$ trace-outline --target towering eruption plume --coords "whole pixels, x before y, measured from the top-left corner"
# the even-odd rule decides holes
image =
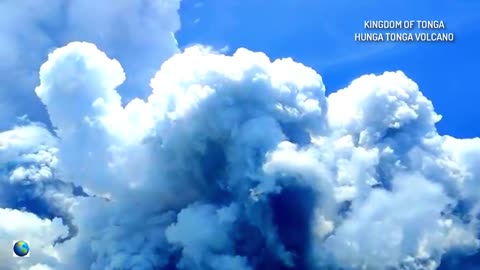
[[[290,59],[270,60],[265,54],[239,49],[230,57],[201,46],[191,47],[167,60],[151,81],[152,92],[147,100],[135,99],[123,105],[116,89],[126,79],[121,65],[90,43],[73,42],[52,52],[40,71],[40,83],[35,92],[46,107],[56,135],[43,127],[32,123],[0,133],[3,188],[45,205],[41,213],[36,209],[23,209],[38,214],[3,209],[0,216],[14,215],[37,222],[41,232],[33,231],[43,249],[22,267],[33,269],[198,269],[205,270],[308,269],[437,269],[442,258],[453,252],[469,254],[477,250],[479,197],[474,188],[479,184],[480,141],[476,139],[458,139],[438,134],[434,125],[440,120],[431,103],[419,90],[418,85],[399,71],[359,77],[346,88],[326,96],[321,76],[311,69]],[[9,208],[17,208],[8,196],[1,198]],[[19,186],[19,181],[30,184],[30,190]],[[3,224],[0,232],[14,232]]]

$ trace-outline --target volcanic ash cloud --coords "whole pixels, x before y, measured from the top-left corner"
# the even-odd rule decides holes
[[[61,180],[72,184],[84,194],[49,198],[48,203],[57,205],[57,213],[75,224],[75,236],[51,248],[65,251],[47,262],[40,258],[34,263],[43,263],[57,269],[113,269],[287,269],[320,269],[437,269],[442,257],[450,252],[475,252],[478,246],[477,221],[479,196],[471,190],[477,186],[480,172],[475,165],[480,158],[480,139],[458,139],[438,134],[434,126],[441,118],[415,83],[399,71],[359,77],[348,86],[326,97],[322,79],[314,70],[290,59],[270,60],[265,54],[239,49],[230,57],[201,46],[191,47],[167,60],[151,81],[152,94],[146,100],[135,99],[125,105],[116,89],[126,78],[121,65],[89,43],[74,42],[52,52],[40,70],[40,84],[35,91],[47,109],[57,136],[40,127],[37,136],[52,138],[42,143],[54,147],[54,169]],[[0,155],[6,162],[16,157],[12,152],[15,139],[4,132]],[[21,171],[18,166],[3,171],[3,178],[25,179],[34,172]],[[34,151],[34,147],[21,148]],[[85,258],[80,264],[78,256]]]

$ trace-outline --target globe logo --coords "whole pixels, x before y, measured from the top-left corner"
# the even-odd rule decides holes
[[[30,248],[28,243],[29,242],[20,240],[21,241],[18,241],[14,242],[13,250],[14,254],[15,255],[19,257],[24,257],[28,255],[30,250]]]

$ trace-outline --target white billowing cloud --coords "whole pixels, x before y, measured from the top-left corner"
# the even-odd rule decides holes
[[[54,269],[239,269],[277,269],[288,266],[299,269],[314,269],[325,267],[336,269],[435,269],[444,255],[452,251],[475,252],[478,247],[476,214],[480,208],[478,195],[474,192],[479,174],[475,165],[480,155],[478,139],[460,140],[436,134],[435,123],[440,120],[431,103],[419,90],[418,86],[401,72],[387,72],[381,75],[367,75],[356,80],[348,87],[326,97],[322,78],[313,70],[290,59],[271,60],[264,54],[241,49],[227,56],[201,46],[191,47],[167,60],[151,81],[152,92],[148,99],[135,99],[123,105],[118,89],[126,78],[121,64],[89,42],[74,42],[52,52],[40,70],[40,83],[35,92],[46,106],[58,139],[34,124],[0,133],[0,158],[3,163],[17,162],[2,179],[12,185],[24,181],[47,182],[56,176],[79,185],[97,195],[109,194],[108,200],[94,196],[75,197],[57,189],[50,188],[39,196],[52,205],[47,219],[37,219],[57,224],[59,216],[66,223],[62,234],[49,236],[45,243],[59,242],[53,250],[45,245],[44,252],[62,250],[62,255],[51,260],[44,256],[26,267],[50,267]]]
[[[43,126],[31,123],[0,133],[0,209],[3,228],[0,229],[3,248],[8,248],[9,253],[1,252],[11,257],[11,241],[18,239],[30,240],[32,245],[32,257],[27,260],[17,262],[10,259],[2,260],[7,268],[11,266],[15,269],[22,267],[44,267],[56,265],[59,259],[59,250],[54,248],[54,244],[67,240],[76,234],[77,228],[73,223],[69,209],[74,203],[73,197],[74,185],[59,180],[57,152],[58,140]],[[39,266],[33,266],[37,262]],[[38,253],[34,257],[33,253]]]
[[[194,200],[222,195],[239,190],[238,197],[248,200],[249,190],[256,182],[247,183],[243,178],[247,169],[254,177],[263,157],[252,158],[255,152],[264,153],[297,130],[292,129],[290,134],[283,134],[281,125],[303,128],[303,133],[320,130],[324,113],[324,89],[320,76],[310,69],[288,59],[271,62],[265,55],[241,49],[230,58],[199,47],[191,48],[167,61],[152,82],[154,90],[147,102],[135,100],[121,108],[115,87],[122,79],[121,68],[92,45],[84,43],[73,43],[52,53],[40,70],[41,84],[35,91],[45,103],[60,137],[59,150],[59,168],[68,178],[89,188],[117,189],[122,191],[113,197],[111,210],[107,205],[102,219],[91,218],[89,222],[79,220],[80,238],[90,235],[99,238],[98,243],[109,242],[127,235],[135,242],[136,236],[129,231],[138,226],[138,220],[156,219],[156,212],[165,225],[160,225],[157,220],[139,231],[139,239],[146,234],[152,234],[152,250],[168,250],[161,234],[172,219],[160,213],[169,209],[181,209]],[[139,252],[132,247],[119,254],[117,249],[97,248],[93,245],[92,250],[102,254],[94,264],[94,268],[119,267],[130,256]],[[232,267],[249,269],[248,261],[233,253],[229,245],[223,253],[208,259],[208,264],[218,268],[222,262],[230,262]],[[152,254],[142,254],[138,261],[131,261],[132,266],[158,266],[166,263],[164,259],[153,262],[140,260]],[[279,240],[267,228],[261,228],[260,221],[252,221],[268,238],[268,245],[276,246]],[[215,172],[215,160],[226,162],[225,169],[231,166],[231,172],[226,171],[223,180]],[[147,138],[143,143],[132,132],[142,133],[136,122],[128,119],[148,119],[142,134]],[[140,185],[119,181],[131,174]],[[125,211],[138,213],[137,218],[121,216]],[[96,226],[108,226],[107,234],[100,234]],[[69,106],[67,102],[57,102],[66,99],[75,100],[75,106]],[[120,161],[126,168],[119,171],[113,170]],[[85,179],[85,167],[89,172],[93,180]],[[144,162],[135,167],[136,155]],[[146,165],[148,174],[137,173]],[[283,248],[276,248],[280,254],[288,254]],[[269,128],[270,136],[264,137],[265,128]],[[66,80],[71,87],[66,89],[62,86]],[[218,148],[220,152],[212,152],[211,147]],[[188,242],[194,236],[185,235]],[[146,210],[137,211],[141,205]],[[302,74],[298,78],[291,74]],[[198,243],[207,247],[209,243]],[[214,209],[222,207],[213,204]],[[246,109],[238,105],[245,104]]]
[[[34,124],[24,126],[20,126],[4,132],[0,132],[0,185],[4,187],[0,192],[3,202],[7,201],[9,197],[13,196],[4,188],[8,186],[36,186],[44,188],[56,177],[58,160],[56,155],[58,150],[57,145],[57,140],[47,129],[42,126]],[[39,192],[44,193],[45,190]]]
[[[74,42],[63,48],[56,50],[49,55],[49,60],[40,67],[40,84],[35,90],[40,99],[46,106],[52,123],[57,130],[57,134],[61,137],[59,154],[62,171],[67,178],[86,185],[95,190],[105,192],[110,183],[101,180],[107,178],[113,178],[111,172],[117,170],[114,163],[120,150],[117,146],[119,142],[127,144],[139,142],[153,124],[153,120],[149,120],[148,108],[143,101],[136,99],[123,108],[121,104],[121,98],[115,88],[125,81],[125,75],[118,61],[110,59],[93,44],[82,42]],[[78,154],[72,156],[73,151]]]
[[[387,72],[380,76],[366,75],[355,80],[346,88],[331,94],[328,99],[329,107],[328,119],[330,124],[335,131],[352,133],[358,136],[358,143],[362,145],[375,143],[390,130],[399,130],[413,124],[417,125],[416,129],[410,130],[420,133],[426,133],[434,130],[434,124],[442,118],[434,112],[432,104],[418,89],[417,84],[407,77],[401,72]]]
[[[351,216],[343,222],[325,242],[326,249],[332,252],[338,261],[342,262],[345,267],[350,268],[387,269],[391,267],[397,268],[402,265],[417,269],[437,269],[440,256],[448,249],[460,245],[458,244],[477,248],[478,241],[473,233],[464,231],[462,227],[451,219],[447,219],[441,216],[442,212],[451,201],[445,194],[440,186],[419,176],[409,175],[399,175],[393,182],[393,187],[391,192],[379,189],[372,192],[366,201],[353,206]]]
[[[251,98],[256,102],[268,101],[272,100],[278,102],[270,105],[274,108],[269,108],[287,121],[291,121],[295,118],[305,118],[322,114],[322,95],[325,90],[320,76],[313,70],[295,62],[290,59],[283,59],[277,60],[272,63],[264,53],[255,53],[242,48],[238,50],[230,57],[210,51],[210,49],[199,46],[187,48],[183,54],[177,55],[166,61],[151,83],[154,94],[148,98],[155,105],[172,106],[176,109],[171,111],[172,117],[180,116],[187,110],[198,103],[224,85],[208,85],[209,81],[216,78],[224,78],[233,85],[248,80],[251,85],[250,89],[233,89],[225,90],[225,95],[246,99]],[[261,90],[255,87],[261,87],[263,82],[268,87],[272,87],[275,91]],[[180,71],[179,66],[185,69]],[[193,74],[187,77],[186,74]]]
[[[57,161],[54,155],[55,154],[56,138],[50,134],[48,130],[41,126],[32,124],[27,126],[19,126],[7,131],[0,132],[0,162],[3,163],[14,160],[36,163],[54,166]]]
[[[180,27],[180,20],[177,12],[180,6],[180,0],[144,0],[138,1],[124,0],[118,1],[106,0],[94,1],[74,0],[70,1],[48,0],[41,2],[30,0],[20,2],[7,0],[0,3],[0,41],[3,45],[0,49],[0,75],[0,130],[12,127],[16,122],[16,117],[26,114],[33,120],[47,122],[49,118],[38,99],[31,91],[38,82],[37,72],[39,67],[46,59],[47,54],[54,49],[72,41],[79,40],[92,42],[116,58],[121,60],[126,70],[128,79],[122,91],[127,101],[138,95],[145,97],[148,93],[148,82],[162,62],[178,51],[177,44],[174,34]]]
[[[456,164],[458,172],[457,182],[464,198],[470,200],[478,201],[480,195],[475,190],[480,183],[480,170],[478,166],[480,159],[480,138],[466,139],[458,139],[446,136],[442,147],[448,155],[449,161]]]
[[[118,61],[108,59],[106,55],[97,49],[95,45],[84,42],[74,42],[63,48],[56,50],[49,55],[49,60],[42,65],[40,69],[40,86],[36,88],[35,92],[41,100],[47,107],[51,120],[55,126],[59,127],[60,136],[69,136],[69,132],[74,129],[75,121],[95,122],[94,115],[89,115],[88,113],[99,115],[101,117],[108,112],[116,110],[121,106],[121,99],[115,89],[119,85],[125,80],[125,75]],[[63,110],[70,105],[71,113],[65,114]]]
[[[54,178],[55,169],[57,162],[56,154],[58,149],[55,147],[56,141],[49,133],[46,129],[38,126],[24,126],[0,133],[0,139],[5,144],[0,151],[0,156],[2,160],[13,162],[14,161],[19,165],[9,174],[8,181],[13,182],[28,180],[31,181],[40,181]]]
[[[52,243],[60,236],[67,233],[67,228],[63,226],[61,220],[57,218],[52,220],[42,219],[34,214],[20,211],[15,209],[10,209],[0,208],[0,231],[1,253],[0,257],[2,268],[8,270],[19,269],[23,267],[27,269],[50,269],[47,265],[56,265],[58,262],[59,250],[55,250]],[[30,257],[21,259],[12,256],[13,240],[26,240],[30,242]],[[39,265],[35,266],[38,263],[47,263],[43,266]]]
[[[182,210],[178,215],[177,223],[169,226],[165,231],[167,239],[170,243],[182,246],[182,258],[178,264],[179,269],[193,269],[201,265],[209,266],[212,269],[225,269],[246,270],[251,269],[247,263],[246,258],[232,254],[230,255],[217,255],[218,253],[223,254],[232,250],[234,243],[231,235],[232,231],[231,227],[236,218],[238,209],[236,205],[232,205],[218,209],[210,205],[193,205]]]

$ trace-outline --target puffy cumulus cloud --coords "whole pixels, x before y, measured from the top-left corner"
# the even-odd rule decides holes
[[[447,165],[454,166],[453,173],[457,174],[456,181],[455,183],[461,193],[461,197],[467,200],[476,202],[478,199],[478,194],[474,192],[475,187],[479,184],[480,170],[476,165],[480,160],[480,138],[466,139],[457,139],[447,136],[446,136],[442,145],[443,150],[448,154],[443,163],[437,162],[445,166]]]
[[[138,95],[143,96],[148,94],[148,82],[162,62],[178,51],[174,34],[180,27],[180,20],[177,12],[180,5],[180,0],[149,0],[133,1],[129,0],[115,1],[110,0],[92,1],[77,1],[48,0],[41,3],[34,0],[28,0],[20,2],[8,0],[0,2],[0,40],[3,45],[0,51],[0,70],[1,74],[0,93],[0,130],[5,130],[16,124],[16,117],[27,114],[34,121],[48,122],[48,116],[38,98],[30,91],[38,82],[37,72],[39,67],[46,59],[46,55],[55,48],[75,40],[83,40],[96,43],[101,48],[122,61],[129,77],[121,90],[127,100]]]
[[[87,196],[81,188],[70,183],[59,180],[57,152],[57,139],[44,126],[31,123],[3,132],[0,132],[0,212],[1,226],[2,266],[6,269],[27,269],[31,266],[35,269],[42,269],[50,265],[55,265],[58,261],[58,251],[54,249],[55,244],[69,239],[76,234],[77,228],[73,223],[73,218],[69,212],[70,207],[74,204],[73,197],[78,196]],[[29,261],[22,262],[13,260],[11,253],[11,242],[16,239],[30,240],[34,251],[38,249],[38,254],[30,256]],[[32,266],[41,262],[48,263],[45,265]]]
[[[418,85],[400,72],[386,72],[382,76],[366,75],[353,81],[350,86],[337,92],[333,93],[329,96],[329,122],[333,130],[358,136],[358,143],[361,145],[374,144],[391,133],[407,129],[410,133],[418,132],[417,138],[422,135],[434,130],[434,124],[442,118],[434,112],[432,104],[419,90]]]
[[[90,43],[74,42],[52,52],[40,70],[40,83],[35,92],[45,105],[56,131],[56,136],[33,124],[0,133],[3,164],[4,182],[13,185],[17,183],[42,183],[49,192],[39,192],[46,209],[3,210],[31,217],[51,226],[52,233],[46,233],[41,252],[50,254],[21,267],[49,267],[53,269],[336,269],[437,269],[445,258],[454,254],[471,254],[477,252],[479,197],[474,191],[478,181],[478,170],[475,165],[480,155],[478,139],[458,139],[438,135],[434,124],[440,120],[429,100],[423,96],[416,84],[401,72],[362,76],[347,87],[326,97],[322,78],[313,70],[289,59],[270,60],[265,54],[239,49],[229,57],[201,46],[191,47],[167,60],[151,81],[152,93],[147,99],[135,99],[123,105],[118,88],[125,80],[125,73],[119,63]],[[73,181],[80,188],[62,181]]]
[[[391,193],[382,189],[373,190],[366,201],[352,207],[352,214],[337,227],[334,234],[328,237],[325,243],[326,249],[332,252],[336,259],[350,268],[359,269],[385,269],[402,267],[408,269],[437,269],[440,257],[446,250],[457,246],[470,247],[475,247],[479,244],[474,234],[466,229],[463,224],[456,224],[453,218],[441,218],[440,214],[451,201],[439,186],[419,176],[411,175],[401,175],[394,179],[393,187]]]
[[[258,240],[256,250],[268,245],[274,255],[290,261],[292,257],[274,233],[275,223],[262,220],[262,212],[268,213],[268,202],[258,209],[250,200],[250,191],[261,181],[267,181],[259,170],[264,154],[286,138],[306,144],[309,133],[322,131],[324,117],[326,100],[320,76],[310,69],[288,59],[272,62],[263,54],[240,50],[232,57],[216,54],[204,48],[195,47],[167,61],[152,82],[154,90],[146,103],[136,99],[122,108],[118,100],[118,95],[114,88],[122,78],[122,73],[116,62],[109,59],[92,45],[85,43],[73,43],[52,53],[40,70],[41,84],[35,91],[45,103],[60,137],[59,148],[59,168],[78,183],[112,193],[111,203],[98,202],[97,209],[101,215],[93,217],[88,213],[89,201],[81,203],[74,211],[76,217],[84,215],[89,218],[77,218],[81,233],[78,237],[90,236],[96,240],[90,250],[98,258],[92,266],[97,269],[127,265],[144,269],[178,263],[168,254],[182,247],[185,258],[177,265],[189,268],[190,263],[218,268],[226,262],[237,268],[249,268],[248,256],[235,254],[236,242],[247,242],[245,234],[237,240],[229,239],[233,234],[225,233],[225,243],[213,248],[211,255],[196,255],[213,244],[204,242],[212,233],[203,236],[187,235],[178,239],[177,232],[196,233],[188,229],[190,221],[199,218],[210,220],[211,211],[218,209],[221,216],[246,216],[236,225],[266,237]],[[127,119],[137,119],[139,114],[142,119],[151,119],[150,124],[145,124],[144,137],[132,138],[131,129],[140,130],[136,122]],[[224,202],[237,201],[243,202],[236,211],[224,209]],[[139,254],[138,249],[145,244],[145,235],[151,235],[151,248]],[[199,199],[209,204],[208,212],[202,207],[188,207]],[[105,243],[123,241],[129,245],[105,247]],[[231,221],[220,220],[215,223],[219,231]],[[53,102],[67,99],[75,100],[77,105],[71,107],[65,102]],[[139,160],[131,160],[133,154],[146,162],[134,166]],[[93,179],[84,180],[84,167]],[[127,218],[123,214],[126,210],[135,214]],[[73,87],[63,88],[65,80]],[[292,76],[292,72],[301,75],[302,79]],[[131,233],[134,228],[139,228],[138,234]],[[190,58],[195,60],[195,66],[188,62]],[[139,225],[138,220],[143,220],[147,224]],[[178,223],[173,224],[179,211]],[[120,163],[125,168],[117,170]],[[193,247],[188,241],[196,241]],[[178,72],[185,68],[187,73]],[[264,136],[267,129],[270,136]],[[247,247],[245,252],[252,253]],[[70,71],[65,73],[56,70]]]
[[[0,160],[2,164],[9,162],[18,161],[18,162],[22,161],[26,163],[30,162],[34,165],[42,164],[49,167],[54,167],[57,161],[55,154],[57,150],[56,145],[56,138],[50,134],[50,132],[41,125],[31,124],[32,125],[19,126],[7,131],[0,133]]]
[[[23,212],[15,209],[0,208],[0,230],[1,256],[0,254],[1,264],[3,269],[51,269],[50,266],[54,266],[58,261],[58,252],[54,249],[53,244],[54,240],[62,234],[66,234],[67,228],[63,226],[60,219],[42,219],[32,213]],[[22,240],[24,239],[30,241],[31,251],[30,256],[28,260],[20,260],[12,256],[12,240]],[[36,264],[40,262],[45,264]]]
[[[35,90],[39,98],[46,106],[52,123],[56,130],[57,134],[61,137],[58,156],[66,178],[87,186],[98,191],[106,192],[110,184],[105,178],[112,178],[111,172],[119,169],[114,155],[121,150],[118,144],[129,145],[140,141],[153,123],[149,120],[148,109],[143,106],[144,102],[139,99],[135,99],[124,108],[121,104],[121,98],[115,88],[125,81],[125,75],[118,61],[110,59],[94,45],[89,43],[74,42],[67,46],[57,50],[50,54],[47,62],[40,67],[40,84]],[[66,115],[65,110],[71,111]],[[76,151],[77,155],[70,155]]]
[[[208,268],[213,269],[234,269],[238,270],[247,269],[251,269],[248,265],[246,258],[241,256],[235,256],[235,254],[227,254],[232,251],[233,244],[233,238],[230,234],[234,232],[232,225],[235,221],[238,209],[236,205],[232,205],[218,209],[218,208],[211,205],[192,205],[180,211],[178,218],[177,223],[170,225],[165,231],[167,239],[170,243],[179,245],[182,249],[182,257],[177,266],[182,269]]]

